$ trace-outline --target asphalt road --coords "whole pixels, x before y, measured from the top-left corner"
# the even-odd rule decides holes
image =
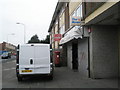
[[[59,67],[55,68],[54,75],[54,79],[52,80],[47,79],[49,78],[43,77],[30,77],[25,79],[24,81],[20,82],[17,81],[15,69],[15,60],[11,60],[13,59],[9,60],[5,60],[2,64],[2,88],[117,88],[118,86],[118,81],[113,79],[114,80],[110,79],[102,79],[96,80],[84,77],[78,72],[75,72],[70,69],[66,67]]]

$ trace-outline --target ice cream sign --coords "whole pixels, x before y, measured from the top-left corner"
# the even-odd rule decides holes
[[[72,17],[71,20],[71,25],[73,26],[76,25],[74,26],[78,25],[76,26],[80,25],[81,21],[80,17]]]

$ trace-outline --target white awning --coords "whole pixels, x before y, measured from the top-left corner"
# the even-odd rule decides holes
[[[82,33],[84,33],[80,31],[83,31],[77,28],[72,28],[71,30],[66,33],[62,39],[61,39],[59,44],[61,45],[68,42],[73,39],[83,38],[82,37]]]

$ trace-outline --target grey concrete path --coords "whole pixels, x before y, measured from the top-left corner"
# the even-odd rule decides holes
[[[13,61],[6,62],[1,65],[3,66],[2,73],[2,87],[5,88],[117,88],[118,86],[118,81],[115,79],[96,79],[96,80],[88,78],[85,77],[78,72],[75,72],[70,69],[66,67],[56,67],[54,73],[54,78],[53,80],[49,80],[45,77],[41,78],[40,77],[36,77],[28,78],[22,82],[18,82],[16,77],[15,68],[15,60],[11,60]]]
[[[58,82],[58,84],[65,88],[68,88],[66,87],[71,88],[118,88],[118,80],[116,79],[93,79],[85,77],[78,72],[74,72],[74,71],[66,67],[59,67],[61,68],[56,68],[55,77]],[[59,78],[57,77],[58,75],[59,77]]]

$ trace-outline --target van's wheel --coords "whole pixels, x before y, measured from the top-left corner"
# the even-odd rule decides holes
[[[50,75],[49,78],[51,80],[53,80],[53,75]]]
[[[22,81],[23,79],[23,77],[18,77],[20,76],[17,77],[18,81]]]

